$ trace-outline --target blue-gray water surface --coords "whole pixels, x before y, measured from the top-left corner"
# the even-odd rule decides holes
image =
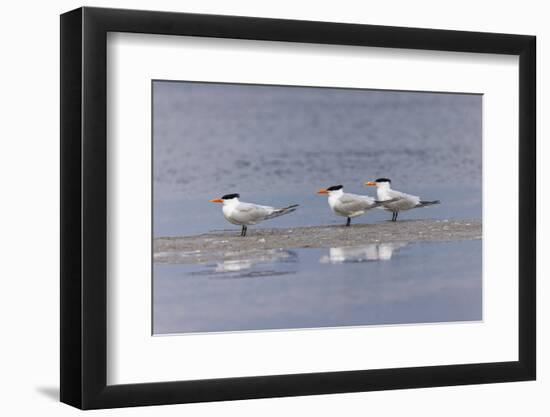
[[[482,96],[478,94],[453,94],[344,89],[157,81],[153,85],[153,199],[154,237],[188,235],[231,227],[221,216],[221,207],[207,201],[225,194],[240,193],[243,201],[282,207],[295,202],[302,206],[295,213],[265,223],[265,227],[293,227],[301,225],[334,224],[342,221],[329,212],[326,198],[314,195],[319,188],[342,183],[349,192],[374,195],[375,189],[362,187],[365,181],[381,177],[391,178],[394,188],[431,200],[439,199],[444,203],[437,207],[403,213],[404,218],[481,218]],[[388,214],[375,209],[356,221],[376,221],[387,219]]]
[[[207,264],[154,264],[153,334],[280,329],[463,321],[482,320],[481,240],[473,241],[396,243],[376,244],[348,248],[279,250],[258,261],[246,259]]]

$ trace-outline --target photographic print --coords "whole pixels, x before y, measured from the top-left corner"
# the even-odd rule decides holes
[[[153,335],[169,335],[209,332],[255,331],[482,321],[482,94],[338,88],[152,80],[153,217],[153,304]]]

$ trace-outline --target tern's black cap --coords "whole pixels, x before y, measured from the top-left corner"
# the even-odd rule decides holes
[[[387,182],[391,183],[391,180],[387,178],[379,178],[374,181],[376,182]]]
[[[227,194],[221,197],[223,200],[227,200],[235,198],[240,198],[240,194],[236,193],[232,193],[234,194]]]
[[[334,191],[339,190],[343,188],[343,185],[333,185],[335,186],[331,186],[326,189],[329,191]]]

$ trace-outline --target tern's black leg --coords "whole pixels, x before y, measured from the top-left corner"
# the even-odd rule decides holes
[[[351,218],[349,217],[347,217],[347,221],[346,226],[348,226],[349,227],[351,222]]]
[[[392,215],[392,220],[390,221],[395,222],[396,220],[396,212],[393,212]]]
[[[244,236],[245,232],[245,225],[242,225],[241,232],[240,236]]]
[[[247,226],[245,225],[243,225],[243,235],[241,236],[246,236],[247,230]]]
[[[397,211],[395,214],[395,221],[397,221],[398,216],[399,212]]]

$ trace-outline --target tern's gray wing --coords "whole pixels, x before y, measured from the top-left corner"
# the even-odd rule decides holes
[[[341,208],[351,212],[366,210],[371,208],[376,205],[375,201],[372,197],[361,195],[352,194],[346,193],[340,197],[339,201]]]
[[[404,199],[413,202],[417,203],[420,201],[420,197],[408,194],[395,190],[392,189],[388,191],[388,195],[393,199]]]
[[[235,216],[247,221],[259,221],[265,219],[268,215],[272,213],[274,209],[272,207],[253,204],[251,203],[242,203],[241,201],[235,209]]]

